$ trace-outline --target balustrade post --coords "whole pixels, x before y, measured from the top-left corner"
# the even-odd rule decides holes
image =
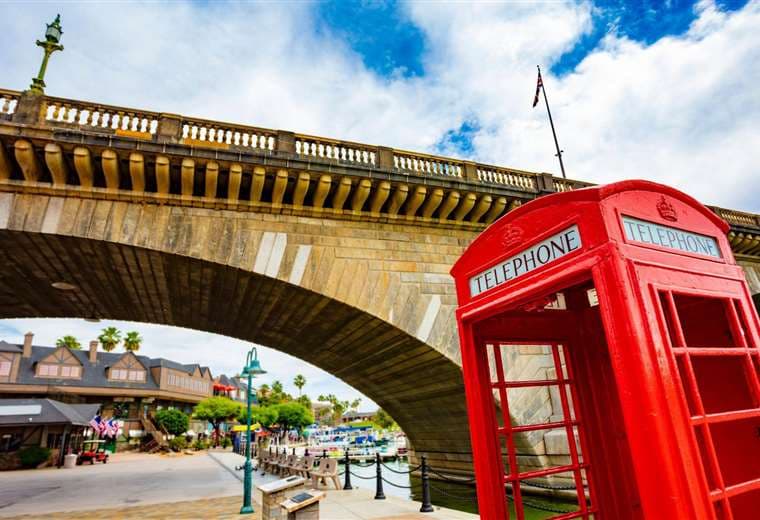
[[[343,490],[352,490],[353,488],[351,482],[350,461],[349,450],[350,449],[346,448],[345,455],[345,459],[344,463],[345,471],[344,485]]]
[[[182,139],[182,119],[180,115],[165,113],[161,113],[158,118],[158,122],[155,135],[158,142],[169,143],[179,143]]]
[[[41,125],[45,124],[45,119],[48,106],[44,95],[37,94],[27,90],[22,92],[18,100],[12,119],[13,123],[19,123],[37,125]]]
[[[468,181],[474,182],[478,182],[479,180],[477,172],[477,165],[475,162],[467,161],[462,161],[463,169],[463,178]]]
[[[553,193],[556,191],[554,185],[553,175],[549,173],[538,173],[536,179],[537,188],[539,193]]]
[[[386,147],[377,147],[376,154],[376,159],[377,167],[384,170],[393,170],[395,165],[394,164],[394,152],[392,148]]]
[[[294,132],[278,130],[276,136],[275,149],[278,154],[285,154],[294,155],[296,151],[295,141],[296,141]]]
[[[376,494],[374,499],[379,500],[384,500],[387,498],[384,494],[383,488],[382,473],[380,453],[376,453]]]
[[[434,510],[431,503],[430,488],[428,470],[426,457],[422,455],[421,469],[422,491],[422,502],[420,510],[421,513],[433,512]]]

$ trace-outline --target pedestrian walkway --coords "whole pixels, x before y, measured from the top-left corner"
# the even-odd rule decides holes
[[[420,503],[404,498],[389,496],[384,500],[375,500],[373,492],[362,489],[355,489],[348,491],[338,490],[328,487],[327,496],[321,503],[321,518],[325,520],[358,520],[371,519],[375,520],[390,519],[400,520],[409,519],[464,520],[480,518],[476,515],[437,507],[433,513],[419,513]],[[245,458],[232,452],[210,451],[209,455],[221,465],[237,476],[242,481],[242,472],[234,469],[243,465]],[[254,486],[275,480],[280,477],[268,475],[263,476],[258,471],[254,476]],[[253,497],[257,504],[261,503],[260,493],[256,492]]]

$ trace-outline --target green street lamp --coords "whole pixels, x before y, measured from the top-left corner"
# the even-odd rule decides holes
[[[44,78],[49,58],[52,53],[56,51],[61,51],[65,48],[59,43],[63,31],[60,22],[60,15],[57,15],[53,23],[47,24],[47,28],[44,41],[37,40],[36,45],[44,48],[44,57],[37,77],[33,78],[30,88],[31,92],[39,94],[43,94],[45,85]]]
[[[267,373],[261,367],[257,355],[257,350],[255,346],[248,352],[245,366],[241,375],[247,375],[247,413],[246,446],[245,452],[246,460],[244,467],[244,497],[243,505],[240,510],[240,514],[252,514],[254,511],[252,504],[252,478],[251,449],[251,424],[252,420],[251,415],[252,379],[254,375],[259,375]]]

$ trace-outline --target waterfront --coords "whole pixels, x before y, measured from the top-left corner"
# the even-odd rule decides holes
[[[383,463],[382,474],[384,479],[383,488],[385,495],[422,501],[422,484],[420,478],[408,474],[409,465],[404,461],[397,460]],[[431,501],[433,505],[473,513],[478,513],[476,495],[474,486],[463,484],[445,482],[438,480],[430,480]],[[376,484],[376,469],[374,464],[351,464],[352,486],[366,489],[375,490]],[[526,499],[530,503],[546,509],[553,509],[557,511],[573,511],[573,504],[559,500],[542,497],[532,496]],[[525,505],[526,520],[543,520],[549,518],[557,513]],[[515,509],[510,507],[513,514]]]

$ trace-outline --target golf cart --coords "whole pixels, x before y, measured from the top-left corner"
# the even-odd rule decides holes
[[[76,464],[81,465],[85,462],[89,462],[91,465],[97,462],[107,463],[109,454],[105,449],[105,440],[84,440],[82,449],[77,458]]]

